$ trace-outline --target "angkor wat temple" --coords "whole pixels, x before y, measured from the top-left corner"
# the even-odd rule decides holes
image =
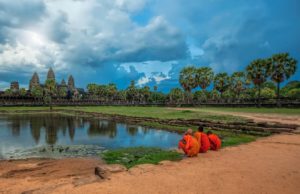
[[[53,70],[51,67],[48,71],[46,80],[54,80],[54,81],[56,84],[57,89],[63,88],[67,90],[72,91],[76,90],[75,83],[73,76],[71,74],[68,78],[68,82],[67,85],[64,79],[61,80],[60,84],[58,83],[56,83],[55,75]],[[44,86],[44,84],[41,84],[40,81],[38,74],[35,71],[30,81],[29,86],[29,90],[31,90],[35,87],[39,86],[43,88]]]

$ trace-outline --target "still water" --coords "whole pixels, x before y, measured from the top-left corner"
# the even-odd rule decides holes
[[[77,156],[95,156],[105,150],[110,149],[139,146],[152,147],[158,147],[166,149],[175,148],[181,136],[177,133],[122,123],[119,123],[111,121],[74,116],[70,116],[59,114],[28,114],[0,115],[0,159],[15,158],[42,157],[54,157]]]

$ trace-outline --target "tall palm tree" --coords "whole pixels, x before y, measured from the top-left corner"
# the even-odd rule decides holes
[[[281,83],[288,79],[294,74],[295,74],[297,67],[297,62],[294,58],[290,57],[288,53],[280,53],[272,56],[271,61],[272,59],[271,74],[271,78],[277,85],[276,95],[277,97],[277,103],[279,106],[280,90],[280,83]]]
[[[231,87],[232,91],[234,91],[237,96],[238,100],[239,99],[241,92],[245,89],[247,84],[247,80],[244,72],[234,72],[231,77]]]
[[[196,82],[197,86],[198,86],[203,90],[205,91],[208,86],[210,85],[214,78],[214,74],[212,69],[209,67],[199,67],[201,68],[197,69],[196,74]]]
[[[258,88],[258,106],[260,106],[261,87],[264,82],[266,82],[266,81],[270,74],[271,68],[271,61],[268,59],[259,59],[252,61],[250,65],[248,65],[246,69],[247,73],[247,78],[252,81],[254,85]]]
[[[191,94],[192,89],[193,89],[197,87],[196,77],[196,73],[197,69],[193,66],[188,66],[184,68],[180,71],[179,80],[179,81],[183,89],[189,94]],[[189,103],[190,99],[188,96],[188,101]]]
[[[56,95],[57,93],[57,89],[56,84],[54,79],[47,79],[45,83],[46,98],[49,102],[49,107],[51,112],[52,110],[52,97]]]
[[[219,73],[215,76],[214,81],[214,88],[218,91],[219,91],[221,95],[221,99],[223,94],[230,86],[231,82],[231,80],[227,73]]]

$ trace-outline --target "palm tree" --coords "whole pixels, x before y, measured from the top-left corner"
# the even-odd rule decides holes
[[[276,95],[277,97],[277,104],[279,107],[280,89],[280,83],[288,79],[294,74],[295,74],[297,67],[297,61],[291,57],[290,57],[288,53],[280,53],[272,56],[271,61],[272,59],[271,74],[271,78],[277,85]]]
[[[196,77],[196,73],[197,69],[196,68],[192,66],[189,66],[184,68],[180,71],[179,80],[179,81],[183,89],[189,94],[191,94],[192,89],[193,89],[197,87]],[[188,104],[190,100],[190,97],[188,97]]]
[[[108,83],[107,90],[107,94],[111,102],[112,102],[117,93],[117,88],[116,84],[112,83],[110,83],[109,85]]]
[[[171,90],[169,94],[169,100],[172,102],[170,103],[176,102],[176,103],[180,102],[183,98],[184,94],[182,90],[179,88],[175,88],[171,89]]]
[[[136,81],[132,80],[129,87],[126,89],[126,93],[127,99],[128,100],[134,103],[135,99],[135,98],[138,94],[138,91],[136,87],[135,86],[135,82]]]
[[[55,80],[51,79],[47,79],[45,83],[46,97],[49,101],[49,106],[51,111],[52,109],[52,98],[55,94],[56,96],[56,85]]]
[[[234,72],[231,77],[231,87],[232,91],[234,91],[237,96],[238,100],[240,97],[241,92],[245,89],[247,84],[247,80],[244,72]]]
[[[208,86],[210,85],[214,78],[214,74],[212,69],[209,67],[199,67],[201,68],[197,69],[196,74],[196,82],[197,86],[198,86],[203,90],[205,91]]]
[[[251,62],[251,64],[247,66],[246,70],[248,79],[250,79],[253,83],[258,89],[258,104],[259,108],[260,106],[261,86],[267,79],[270,74],[271,67],[271,63],[270,60],[266,59],[258,59]]]
[[[231,82],[231,80],[227,73],[219,73],[215,76],[214,81],[214,88],[218,91],[219,91],[221,95],[221,99],[223,94],[230,86]]]
[[[97,84],[91,83],[92,84],[88,84],[87,87],[89,95],[93,97],[91,98],[95,98],[97,94],[97,90],[98,88]]]

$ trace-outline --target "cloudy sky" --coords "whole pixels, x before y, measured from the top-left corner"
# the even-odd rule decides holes
[[[104,84],[112,82],[116,83],[119,89],[126,88],[132,79],[140,86],[149,85],[158,85],[159,90],[167,91],[172,87],[178,86],[178,74],[181,68],[189,64],[193,64],[197,66],[210,66],[217,72],[225,71],[229,73],[242,70],[255,58],[267,57],[278,52],[288,52],[295,58],[300,60],[300,0],[148,0],[4,0],[0,0],[0,89],[6,89],[11,81],[18,80],[23,87],[28,87],[28,83],[34,71],[38,72],[43,82],[48,68],[52,66],[59,81],[71,74],[75,77],[76,85],[85,88],[88,83],[95,83]],[[299,67],[292,79],[299,79],[300,74]]]

